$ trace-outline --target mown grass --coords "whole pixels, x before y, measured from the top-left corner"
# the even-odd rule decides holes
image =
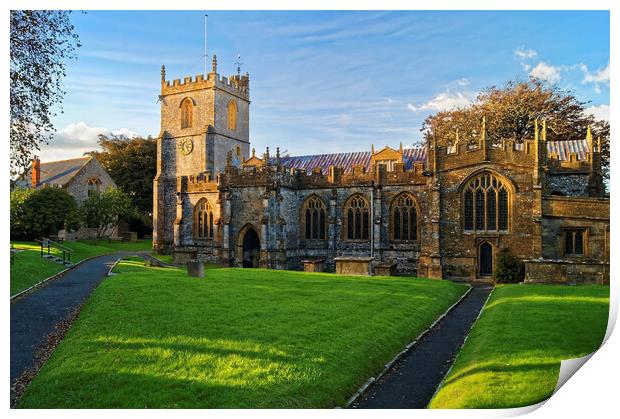
[[[524,406],[538,403],[550,397],[557,383],[561,360],[580,357],[592,352],[600,346],[606,330],[609,304],[609,286],[504,285],[496,286],[490,299],[460,352],[450,373],[445,379],[429,407],[434,408],[502,408]]]
[[[41,257],[39,244],[35,242],[23,241],[10,242],[17,249],[23,250],[14,254],[10,270],[10,295],[13,295],[65,269],[63,265]],[[89,257],[120,251],[151,251],[151,240],[140,240],[136,242],[104,241],[67,241],[61,244],[73,250],[71,261],[76,263]],[[62,257],[62,253],[51,246],[50,253]]]
[[[174,264],[173,255],[158,254],[154,253],[152,256],[161,261],[168,264]]]
[[[144,267],[142,262],[124,261],[116,268],[118,274],[106,279],[94,292],[70,332],[28,388],[19,406],[25,408],[258,408],[331,407],[344,404],[353,392],[451,305],[466,291],[466,286],[445,281],[412,278],[358,277],[256,269],[209,269],[204,279],[189,278],[183,269]]]

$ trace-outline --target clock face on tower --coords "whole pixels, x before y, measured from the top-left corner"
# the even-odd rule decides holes
[[[187,155],[191,153],[193,149],[193,143],[191,139],[192,138],[185,138],[180,140],[178,146],[179,150],[183,155]]]

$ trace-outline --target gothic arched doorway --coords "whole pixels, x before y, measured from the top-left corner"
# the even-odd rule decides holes
[[[260,250],[260,240],[258,234],[254,228],[248,228],[245,232],[243,236],[242,247],[242,266],[245,268],[256,268],[259,266]]]
[[[479,276],[493,276],[493,248],[491,244],[487,242],[483,242],[479,247],[478,262]]]

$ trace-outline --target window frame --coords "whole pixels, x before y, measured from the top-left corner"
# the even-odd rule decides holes
[[[402,192],[398,194],[391,200],[389,210],[389,225],[388,223],[390,241],[397,243],[412,243],[419,242],[420,238],[419,222],[420,212],[418,202],[414,195],[410,192]],[[396,223],[395,212],[397,208],[398,200],[410,198],[412,202],[411,206],[409,208],[413,208],[415,223],[413,230],[410,224],[409,226],[410,237],[412,230],[414,233],[414,238],[403,239],[403,238],[396,239]],[[399,224],[400,230],[402,230],[402,224]]]
[[[214,209],[208,199],[203,198],[198,201],[194,207],[193,222],[194,220],[194,238],[197,240],[214,240],[215,220],[215,214]],[[200,208],[203,204],[205,208]],[[201,233],[206,233],[205,235],[201,235]]]
[[[181,101],[180,106],[180,114],[181,124],[180,122],[181,129],[185,129],[193,127],[193,109],[194,105],[192,100],[188,96]]]
[[[310,194],[304,201],[301,207],[300,216],[300,233],[302,241],[311,242],[325,242],[328,238],[328,209],[325,201],[315,194]],[[317,225],[317,237],[313,237],[315,231],[313,227],[315,227],[313,213],[309,212],[310,208],[309,207],[311,203],[317,203],[321,206],[314,208],[316,211]],[[321,237],[321,223],[323,227],[324,237]],[[308,226],[308,214],[310,214],[310,223]],[[323,220],[321,221],[321,211],[323,214]],[[307,234],[309,228],[310,236],[309,238]]]
[[[233,98],[228,102],[227,109],[227,124],[228,130],[233,131],[237,131],[237,125],[238,107],[237,103]]]
[[[102,184],[101,179],[98,177],[92,177],[87,180],[87,196],[90,197],[96,194],[100,193],[100,189]],[[92,189],[93,185],[95,189]]]
[[[460,189],[459,197],[461,210],[459,215],[461,220],[461,231],[466,234],[505,234],[510,233],[512,225],[512,200],[514,189],[509,181],[502,176],[490,171],[486,170],[473,174],[466,179]],[[489,202],[493,202],[494,223],[490,223],[489,214],[491,206]],[[487,200],[490,191],[494,191],[494,200]],[[506,218],[501,217],[502,209],[506,211]],[[494,225],[495,229],[489,229],[489,225]],[[477,216],[481,209],[482,217]],[[470,192],[470,199],[465,196]],[[503,192],[507,198],[502,199]],[[478,201],[481,195],[482,200]]]
[[[372,233],[372,224],[370,206],[369,200],[363,195],[359,193],[355,193],[346,200],[342,208],[342,240],[349,242],[354,242],[365,243],[370,242],[370,238]],[[349,238],[349,226],[350,224],[348,214],[349,210],[353,208],[352,203],[358,200],[364,203],[364,207],[355,207],[360,208],[359,221],[361,225],[359,231],[359,239],[356,234],[357,218],[355,212],[359,211],[354,211],[352,220],[353,224],[352,238]],[[368,236],[364,239],[364,219],[367,219],[368,223],[366,231]]]
[[[584,227],[564,227],[561,231],[561,253],[563,257],[572,258],[582,258],[587,256],[588,252],[588,228]],[[581,241],[582,253],[575,253],[576,241],[576,233],[581,233]],[[568,249],[566,245],[568,233],[572,236],[571,243],[571,249]],[[568,251],[572,249],[572,253]]]

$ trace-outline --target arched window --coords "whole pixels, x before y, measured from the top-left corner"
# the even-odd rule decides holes
[[[213,239],[214,221],[214,215],[213,210],[209,202],[205,199],[201,199],[198,203],[195,208],[195,237],[202,239]]]
[[[344,222],[345,238],[348,240],[368,240],[370,232],[370,214],[368,201],[359,195],[354,195],[346,202],[344,209]]]
[[[463,227],[465,231],[508,231],[509,206],[509,192],[507,186],[498,178],[490,173],[482,173],[469,181],[465,186],[463,190]]]
[[[417,216],[417,209],[415,203],[415,198],[410,193],[404,193],[399,195],[393,200],[390,213],[391,217],[391,223],[392,239],[396,241],[413,241],[417,240],[417,227],[418,223]]]
[[[233,131],[236,130],[237,122],[237,105],[235,101],[231,100],[228,105],[228,129]]]
[[[192,126],[193,120],[193,105],[191,99],[187,98],[182,101],[181,106],[181,128],[188,128]]]
[[[322,200],[317,196],[312,196],[306,200],[302,208],[302,224],[304,227],[304,238],[308,240],[326,240],[326,207]]]
[[[101,182],[99,178],[89,178],[87,182],[87,193],[89,197],[95,194],[100,192],[100,190]]]

